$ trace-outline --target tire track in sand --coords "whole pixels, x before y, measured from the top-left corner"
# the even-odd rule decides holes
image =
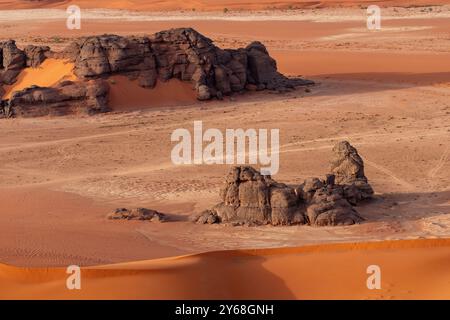
[[[438,162],[436,166],[431,169],[428,174],[428,175],[430,178],[434,178],[439,171],[444,167],[446,163],[449,159],[450,151],[450,147],[449,145],[442,155]]]

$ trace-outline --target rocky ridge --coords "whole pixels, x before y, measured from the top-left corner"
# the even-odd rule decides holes
[[[276,62],[269,54],[265,46],[259,42],[253,42],[245,48],[237,49],[221,49],[214,45],[212,40],[189,28],[180,28],[160,32],[148,37],[126,37],[114,35],[93,36],[77,39],[61,52],[55,53],[47,47],[29,46],[22,50],[18,48],[13,40],[0,43],[0,86],[14,84],[20,71],[27,67],[37,67],[48,57],[66,59],[74,63],[74,72],[79,80],[71,84],[60,84],[53,88],[31,87],[13,94],[10,100],[3,100],[0,105],[0,117],[21,116],[39,116],[47,114],[63,114],[77,112],[86,112],[90,114],[109,111],[107,83],[99,81],[114,75],[123,75],[136,80],[141,87],[153,88],[158,81],[167,81],[171,79],[177,79],[190,82],[197,94],[198,100],[221,99],[226,95],[251,90],[270,90],[282,92],[294,89],[296,86],[313,84],[308,80],[287,78],[278,72]]]

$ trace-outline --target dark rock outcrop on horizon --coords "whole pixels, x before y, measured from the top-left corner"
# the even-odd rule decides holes
[[[263,176],[255,169],[249,166],[233,167],[227,175],[221,193],[221,203],[209,210],[191,216],[191,221],[201,224],[228,223],[235,225],[284,225],[307,224],[317,226],[351,225],[362,222],[364,220],[353,207],[360,201],[368,199],[374,194],[364,175],[363,162],[356,150],[348,142],[344,141],[337,144],[333,150],[335,157],[341,159],[340,163],[348,162],[348,157],[358,158],[362,161],[353,163],[350,170],[338,170],[339,175],[328,174],[325,179],[313,178],[306,179],[300,186],[292,187],[275,181],[269,176]],[[355,171],[359,173],[358,182],[364,176],[366,185],[364,189],[355,188],[353,176]],[[342,155],[343,146],[352,152]],[[336,158],[331,166],[335,168]],[[369,187],[372,193],[368,193]]]
[[[119,74],[123,74],[138,79],[140,86],[153,88],[158,80],[165,81],[175,78],[192,83],[199,100],[208,100],[212,98],[221,98],[234,92],[240,92],[248,88],[276,90],[287,90],[299,86],[313,83],[302,79],[289,79],[278,72],[275,60],[271,58],[265,46],[259,42],[254,42],[242,49],[221,49],[215,46],[212,40],[189,28],[181,28],[159,32],[149,37],[123,37],[115,35],[96,36],[79,39],[70,45],[62,54],[75,62],[75,74],[82,79],[89,79]]]
[[[297,86],[313,84],[313,82],[299,78],[295,79],[287,78],[278,72],[276,62],[269,54],[265,46],[259,42],[253,42],[245,48],[237,49],[221,49],[214,45],[213,41],[190,28],[180,28],[160,32],[147,37],[108,35],[94,36],[77,39],[61,52],[55,53],[48,47],[30,45],[22,50],[18,48],[13,40],[0,43],[0,96],[4,95],[2,85],[11,85],[16,81],[19,74],[25,67],[37,67],[48,57],[67,59],[74,63],[74,72],[78,79],[74,84],[60,84],[53,88],[45,88],[34,86],[14,93],[9,101],[5,100],[0,102],[0,117],[53,115],[86,112],[90,114],[109,111],[106,86],[99,84],[93,87],[91,80],[99,81],[114,75],[123,75],[137,81],[141,87],[153,88],[158,81],[166,81],[173,79],[190,82],[197,94],[198,100],[222,99],[224,96],[249,90],[268,90],[283,92],[293,89]]]

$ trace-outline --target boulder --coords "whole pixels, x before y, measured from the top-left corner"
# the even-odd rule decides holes
[[[75,73],[78,77],[86,79],[97,78],[114,74],[137,75],[140,85],[146,87],[153,87],[156,83],[156,79],[167,81],[174,78],[191,82],[199,100],[208,100],[212,98],[221,98],[225,95],[243,91],[249,84],[258,88],[268,88],[274,90],[280,90],[301,85],[312,84],[312,82],[301,79],[289,79],[278,73],[275,61],[270,56],[266,48],[260,43],[253,43],[245,49],[221,49],[215,46],[212,40],[189,28],[179,28],[159,32],[149,37],[123,37],[115,35],[94,36],[80,39],[69,45],[61,55],[74,61],[75,65]]]
[[[291,79],[286,77],[277,71],[277,62],[270,56],[266,47],[260,42],[256,41],[247,46],[245,49],[247,56],[248,64],[247,71],[248,83],[254,85],[260,90],[264,89],[275,90],[281,92],[288,91],[295,88],[297,86],[313,84],[314,82],[298,78],[296,79]]]
[[[119,208],[107,215],[107,219],[114,220],[147,220],[153,222],[163,222],[167,220],[165,215],[154,210],[143,208],[128,209],[126,208]]]
[[[352,204],[356,204],[362,200],[369,199],[373,196],[374,192],[368,181],[364,171],[364,163],[357,151],[348,141],[341,141],[334,146],[333,149],[334,156],[331,162],[331,169],[332,173],[335,177],[335,183],[345,186],[344,190],[345,190],[346,197]]]
[[[24,48],[24,53],[26,57],[26,66],[35,68],[39,67],[41,63],[45,60],[50,53],[50,48],[47,46],[39,46],[29,45]]]
[[[199,224],[213,224],[220,223],[220,218],[215,211],[211,210],[206,210],[199,214],[190,215],[189,219],[190,221]]]

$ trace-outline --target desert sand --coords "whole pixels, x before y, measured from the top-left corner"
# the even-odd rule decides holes
[[[65,286],[66,276],[65,269],[58,268],[34,269],[20,268],[0,265],[2,292],[0,298],[19,299],[123,299],[228,299],[232,297],[236,299],[367,299],[377,300],[408,299],[448,299],[450,295],[450,261],[448,255],[449,240],[416,240],[414,241],[392,241],[352,244],[308,246],[299,248],[283,249],[247,250],[214,252],[170,258],[85,268],[81,270],[82,277],[81,290],[68,291]],[[369,291],[366,286],[366,268],[374,263],[378,264],[383,271],[382,290]]]
[[[71,31],[64,28],[64,19],[40,20],[33,24],[13,18],[1,21],[0,38],[16,38],[19,45],[34,43],[63,47],[74,37],[101,33],[146,34],[172,27],[191,26],[225,47],[241,47],[256,39],[265,43],[283,73],[294,76],[301,75],[318,82],[308,93],[303,89],[283,94],[256,92],[215,101],[198,103],[190,87],[175,81],[158,84],[154,91],[138,87],[131,80],[114,78],[112,102],[114,112],[98,116],[20,119],[2,119],[0,129],[1,178],[0,185],[0,239],[1,283],[8,293],[1,293],[3,298],[138,298],[194,298],[383,299],[450,298],[449,288],[450,184],[450,50],[448,21],[413,8],[396,19],[383,20],[383,29],[378,32],[367,32],[364,21],[340,14],[329,22],[255,19],[251,12],[239,21],[211,21],[194,16],[191,20],[166,20],[111,21],[106,18],[86,21],[81,30]],[[296,184],[306,178],[327,172],[331,149],[335,142],[346,139],[358,148],[366,163],[366,173],[376,192],[375,201],[357,208],[367,222],[355,226],[316,228],[305,226],[281,227],[256,227],[206,226],[189,223],[187,217],[216,203],[226,166],[174,166],[170,159],[170,133],[177,128],[192,129],[194,121],[200,119],[210,128],[281,128],[280,170],[276,180]],[[15,89],[7,87],[7,94],[31,84],[49,85],[72,76],[70,65],[60,60],[48,60],[38,69],[28,69],[21,74]],[[107,221],[104,216],[116,207],[141,206],[155,209],[174,217],[175,222],[158,224],[135,221]],[[73,293],[65,289],[65,267],[71,264],[81,265],[86,275],[83,291]],[[382,291],[367,291],[365,269],[372,263],[385,269]],[[335,14],[325,8],[310,14],[317,18]],[[0,8],[17,9],[17,3],[0,0]],[[159,281],[169,284],[167,292],[155,285]],[[208,275],[208,280],[198,285],[198,274]],[[201,10],[222,10],[222,2],[215,7]],[[110,2],[113,8],[121,8],[121,2]],[[445,6],[439,8],[444,15],[450,10]],[[51,7],[67,5],[53,1]],[[151,2],[141,10],[153,9]],[[174,9],[168,0],[166,9]],[[224,291],[209,290],[219,287]]]

